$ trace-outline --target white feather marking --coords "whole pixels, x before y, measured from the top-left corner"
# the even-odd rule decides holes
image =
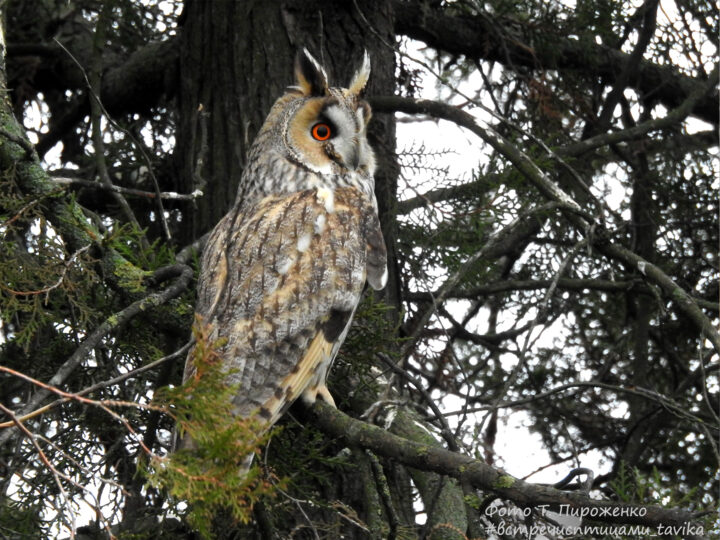
[[[279,274],[284,275],[287,273],[292,266],[294,262],[294,258],[288,258],[284,260],[277,266],[276,270]]]
[[[318,189],[316,196],[318,201],[323,203],[326,211],[329,213],[334,213],[334,192],[330,189],[325,187]]]
[[[314,223],[314,230],[315,234],[319,234],[318,235],[322,233],[325,227],[326,222],[326,218],[324,214],[319,214],[316,219]]]
[[[308,248],[310,244],[311,239],[311,235],[309,234],[305,234],[301,236],[300,237],[297,242],[297,250],[300,252],[305,252]]]
[[[388,272],[387,265],[384,269],[383,273],[380,280],[380,289],[382,289],[386,286],[388,279]]]

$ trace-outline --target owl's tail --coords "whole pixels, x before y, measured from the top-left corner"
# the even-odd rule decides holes
[[[197,445],[193,439],[187,434],[182,437],[180,437],[178,432],[176,431],[174,435],[174,439],[172,447],[172,452],[185,449],[190,450],[197,449]],[[246,476],[250,470],[255,456],[255,453],[249,453],[242,461],[238,469],[238,475],[242,477]]]

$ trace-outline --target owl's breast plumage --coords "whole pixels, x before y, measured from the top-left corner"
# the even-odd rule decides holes
[[[343,337],[363,289],[368,270],[376,272],[375,266],[385,263],[385,250],[373,200],[360,190],[349,186],[332,190],[325,188],[305,190],[287,195],[270,195],[228,214],[213,231],[203,256],[204,279],[200,282],[197,312],[213,329],[212,337],[226,340],[219,352],[229,368],[228,383],[240,385],[235,403],[236,413],[245,416],[261,410],[271,422],[310,384],[324,383],[324,377]]]

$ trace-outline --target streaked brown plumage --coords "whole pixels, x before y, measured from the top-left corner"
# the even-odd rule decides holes
[[[324,71],[306,51],[300,54],[295,68],[298,84],[276,102],[251,149],[241,188],[233,208],[213,230],[202,258],[196,312],[212,330],[211,339],[226,338],[219,352],[227,368],[229,384],[238,384],[240,389],[233,401],[234,413],[245,418],[257,414],[269,428],[298,396],[311,403],[319,396],[333,404],[324,380],[346,334],[366,280],[376,289],[384,287],[386,279],[386,254],[373,191],[374,157],[364,135],[371,112],[360,96],[370,72],[367,56],[348,89],[328,87]],[[185,378],[192,376],[193,364],[187,361]],[[320,126],[314,133],[329,137],[320,140],[313,136],[313,127]]]

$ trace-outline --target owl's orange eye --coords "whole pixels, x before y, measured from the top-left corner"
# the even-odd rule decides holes
[[[318,123],[313,126],[311,132],[313,138],[319,141],[325,141],[330,138],[332,133],[329,125],[325,123]]]

